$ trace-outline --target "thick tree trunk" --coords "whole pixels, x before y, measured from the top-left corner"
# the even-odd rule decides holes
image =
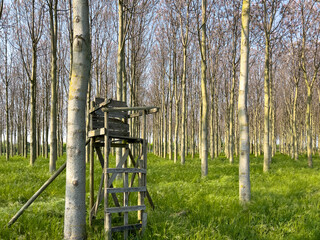
[[[239,169],[239,198],[242,203],[250,201],[251,195],[250,177],[249,150],[249,125],[247,109],[248,78],[249,66],[249,30],[250,8],[250,0],[243,0],[242,13],[241,41],[241,48],[240,71],[239,98],[238,105],[239,122],[240,132],[240,146]]]
[[[68,108],[67,158],[66,187],[65,215],[64,224],[64,239],[86,239],[86,224],[85,187],[86,183],[85,174],[85,139],[86,135],[85,126],[85,113],[87,86],[90,73],[91,56],[90,51],[89,16],[88,0],[73,0],[74,26],[72,76],[70,84]]]

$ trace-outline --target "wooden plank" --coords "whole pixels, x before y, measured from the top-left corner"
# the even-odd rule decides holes
[[[129,137],[129,132],[127,131],[115,131],[109,130],[109,135],[114,137],[117,136],[119,138],[125,137]]]
[[[109,188],[107,189],[108,193],[118,193],[133,192],[146,192],[146,187],[126,187],[122,188]]]
[[[127,104],[126,103],[122,101],[118,101],[113,99],[109,99],[108,104],[107,102],[107,106],[108,108],[121,107],[127,107]]]
[[[129,118],[133,118],[142,116],[144,114],[140,111],[138,112],[129,114],[128,117]],[[153,107],[155,108],[152,108],[148,110],[146,110],[147,112],[147,114],[153,114],[158,112],[159,110],[159,108],[157,107]]]
[[[106,132],[105,128],[99,128],[101,129],[91,130],[88,132],[88,137],[102,136],[106,134]]]
[[[126,161],[129,154],[129,150],[127,148],[127,150],[120,160],[117,166],[115,167],[117,168],[121,168],[122,166],[125,162]],[[110,178],[108,182],[109,183],[108,185],[108,189],[112,183],[115,179],[117,175],[117,173],[113,173]]]
[[[99,105],[105,101],[107,102],[107,99],[98,97],[95,97],[94,100],[95,101],[97,105]]]
[[[146,169],[132,168],[108,168],[107,171],[107,173],[142,173],[146,174],[147,173]]]
[[[106,213],[115,213],[124,212],[139,211],[146,210],[146,206],[145,205],[141,205],[139,206],[134,206],[120,207],[116,207],[108,208],[106,209]]]
[[[90,165],[90,177],[89,181],[90,195],[90,201],[89,206],[90,204],[90,209],[92,209],[94,205],[94,148],[93,146],[94,138],[91,138],[90,145],[89,157]],[[92,212],[90,212],[89,217],[89,224],[91,227],[92,223]]]
[[[114,227],[112,228],[112,232],[119,232],[127,230],[135,230],[140,229],[142,228],[142,224],[138,223],[140,224],[135,224],[120,226]]]
[[[123,119],[124,118],[128,118],[128,114],[127,112],[117,111],[113,111],[115,112],[111,112],[107,115],[109,115],[109,118],[119,118]]]
[[[108,125],[108,129],[112,130],[123,131],[129,131],[129,124],[126,123],[118,119],[110,118],[109,117]],[[104,126],[104,118],[93,118],[93,125],[92,129],[103,128]]]
[[[102,192],[104,177],[104,173],[102,173],[102,176],[96,201],[92,208],[91,209],[90,213],[92,216],[96,216],[97,214],[98,208],[101,202],[103,195],[103,190]],[[115,204],[115,206],[120,207],[120,204],[117,195],[115,193],[111,193],[113,200]],[[112,185],[111,183],[110,188],[113,188],[113,184]]]
[[[151,114],[156,113],[159,111],[159,107],[155,107],[153,108],[152,108],[148,110],[147,109],[147,114]]]
[[[129,188],[129,176],[128,172],[124,172],[126,173],[123,176],[123,188],[124,190]],[[123,194],[123,206],[125,207],[129,206],[129,193],[128,191],[124,191]],[[129,217],[128,212],[125,212],[124,215],[124,224],[125,226],[129,224]],[[127,240],[128,238],[128,230],[125,230],[124,233],[124,239]],[[124,169],[128,169],[128,161],[125,161],[124,165]]]
[[[109,137],[113,138],[117,138],[122,140],[126,140],[128,144],[129,143],[142,143],[142,140],[144,139],[139,138],[124,136],[118,136],[110,134],[109,133]]]
[[[116,143],[111,143],[111,147],[120,148],[127,148],[128,146],[128,144]]]
[[[159,109],[159,108],[154,106],[144,107],[114,107],[110,108],[109,105],[106,107],[102,108],[102,111],[112,112],[117,111],[138,111],[142,110],[146,111],[150,111],[151,109]],[[156,110],[152,110],[154,111]]]

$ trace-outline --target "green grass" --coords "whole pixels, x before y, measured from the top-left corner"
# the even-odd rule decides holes
[[[320,161],[319,157],[314,157],[314,169],[307,168],[307,161],[305,156],[296,162],[283,155],[278,155],[273,159],[271,171],[267,175],[262,172],[263,157],[256,158],[251,155],[251,168],[252,202],[244,209],[238,202],[238,164],[230,165],[225,157],[221,157],[209,161],[209,176],[201,179],[200,172],[200,160],[187,158],[185,167],[168,160],[149,155],[148,162],[148,189],[156,206],[154,212],[147,203],[148,222],[147,231],[142,239],[270,239],[274,240],[283,239],[320,239]],[[34,203],[25,212],[11,228],[7,228],[6,224],[16,212],[49,177],[47,159],[38,159],[34,167],[30,167],[26,159],[19,157],[14,157],[8,163],[4,157],[0,157],[0,239],[63,239],[63,227],[65,183],[65,173],[61,174]],[[88,239],[103,239],[102,207],[99,214],[92,228],[88,227]],[[101,170],[96,160],[96,188],[98,188]],[[65,161],[65,157],[58,160],[58,168]],[[120,219],[113,214],[115,223]],[[132,195],[135,202],[136,197]]]

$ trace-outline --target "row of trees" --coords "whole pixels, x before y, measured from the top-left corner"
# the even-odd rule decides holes
[[[94,1],[90,2],[91,59],[92,65],[89,83],[88,100],[94,96],[118,98],[133,106],[148,104],[161,105],[161,112],[152,122],[149,134],[154,144],[153,153],[179,161],[184,165],[186,153],[194,156],[198,151],[203,162],[203,176],[207,173],[206,164],[208,154],[212,159],[223,151],[232,163],[238,153],[239,127],[237,111],[240,49],[240,23],[241,5],[239,1],[229,0],[208,3],[204,12],[199,1],[138,1]],[[305,0],[293,1],[268,0],[253,2],[251,11],[250,68],[248,108],[250,130],[251,152],[257,155],[264,153],[264,171],[268,171],[272,156],[278,148],[298,160],[299,154],[307,150],[309,167],[312,167],[312,153],[318,146],[319,127],[317,123],[320,118],[317,97],[320,91],[319,74],[319,2]],[[66,133],[66,107],[73,55],[70,49],[73,45],[72,2],[53,0],[42,1],[30,0],[3,4],[1,57],[4,63],[1,68],[1,95],[0,154],[6,152],[7,158],[16,153],[26,156],[30,146],[30,165],[39,155],[48,156],[50,135],[50,171],[54,171],[57,154],[61,156]],[[139,122],[131,122],[131,133],[139,134]]]
[[[249,28],[249,1],[242,4],[237,0],[207,1],[187,0],[183,1],[151,0],[87,1],[30,0],[24,1],[17,0],[12,2],[1,2],[1,59],[0,118],[0,154],[5,152],[8,159],[16,153],[26,155],[30,151],[30,164],[33,165],[38,155],[48,156],[50,139],[50,159],[49,170],[54,172],[57,155],[62,154],[64,140],[68,137],[68,173],[77,169],[83,174],[82,151],[75,151],[80,146],[84,147],[82,140],[84,136],[84,111],[76,111],[83,108],[83,101],[87,98],[86,109],[94,96],[113,98],[127,102],[130,107],[147,104],[161,106],[161,112],[150,121],[149,136],[153,143],[154,154],[185,164],[187,153],[193,157],[198,152],[201,159],[201,176],[208,175],[208,157],[214,158],[224,151],[230,162],[234,163],[234,156],[240,154],[240,168],[248,175],[247,141],[250,140],[250,150],[254,155],[264,154],[264,172],[270,169],[271,157],[278,150],[298,160],[299,153],[308,152],[308,166],[312,168],[312,154],[318,149],[320,112],[317,95],[320,103],[319,69],[320,65],[320,3],[312,0],[274,0],[252,1],[250,13],[251,21]],[[84,183],[75,176],[67,174],[67,193],[79,195],[78,202],[65,208],[71,212],[67,216],[83,219],[83,211],[76,213],[79,204],[83,204],[83,194],[74,189],[84,189]],[[139,122],[132,121],[130,130],[133,135],[139,135]],[[248,56],[248,44],[250,49],[248,86],[245,80],[248,73],[244,55]],[[245,201],[251,198],[249,193],[241,195]],[[70,225],[65,236],[73,235]],[[66,111],[67,102],[69,106],[68,115]],[[240,58],[240,44],[243,51]]]
[[[176,161],[179,152],[183,165],[185,153],[194,154],[197,148],[201,157],[203,147],[201,125],[206,123],[205,118],[209,123],[207,140],[211,159],[224,151],[232,164],[234,160],[234,154],[239,155],[239,124],[235,106],[238,102],[239,61],[240,57],[239,47],[240,41],[240,5],[238,1],[224,1],[209,4],[207,26],[207,65],[206,84],[199,80],[202,58],[199,34],[201,28],[198,2],[189,1],[179,4],[168,1],[164,1],[159,4],[160,17],[156,30],[157,38],[151,58],[153,80],[151,84],[152,94],[151,99],[154,103],[162,106],[162,112],[155,121],[154,136],[155,143],[154,152],[160,156],[168,156]],[[319,20],[320,15],[319,4],[314,1],[268,1],[254,1],[251,10],[250,67],[248,109],[250,130],[251,152],[257,155],[264,154],[264,171],[269,171],[271,159],[277,149],[298,160],[299,153],[308,152],[308,165],[312,168],[312,151],[316,151],[318,145],[319,127],[318,123],[319,115],[318,99],[314,96],[319,95],[319,72],[320,62],[319,39],[320,35]],[[189,29],[188,47],[185,51],[185,29]],[[202,99],[209,101],[208,109]],[[185,53],[189,53],[186,58],[186,68],[184,65]],[[186,86],[184,80],[185,74],[188,79]],[[207,98],[203,90],[203,85],[207,91]],[[207,113],[200,110],[207,109]],[[180,152],[176,149],[180,146]],[[185,133],[188,137],[184,138]]]

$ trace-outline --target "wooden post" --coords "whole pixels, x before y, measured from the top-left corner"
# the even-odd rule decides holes
[[[105,239],[110,240],[111,240],[111,213],[107,213],[106,211],[108,207],[108,190],[107,192],[108,186],[108,178],[107,169],[109,166],[109,142],[108,123],[108,112],[105,112],[104,115],[104,127],[106,130],[104,138],[105,143],[104,150],[105,154],[104,159],[104,169],[103,167],[104,175],[104,215],[105,217],[104,221],[105,235]]]
[[[90,181],[89,185],[90,191],[90,204],[89,202],[90,207],[89,209],[91,210],[92,208],[94,205],[94,144],[95,138],[91,138],[90,141],[90,146],[88,146],[89,152],[90,171]],[[90,114],[89,119],[89,125],[90,129],[93,129],[92,114]],[[89,212],[89,226],[93,225],[92,224],[92,218],[93,216],[92,211]],[[94,102],[91,102],[90,107],[90,109],[94,107]]]
[[[142,153],[143,159],[139,161],[139,167],[143,169],[146,169],[147,159],[147,154],[146,127],[146,112],[147,111],[143,110],[143,117],[142,136],[143,140],[142,145]],[[146,175],[142,173],[140,173],[139,176],[139,187],[143,187],[146,186]],[[139,192],[138,197],[138,205],[144,205],[144,202],[145,192]],[[143,211],[138,211],[138,220],[142,222],[143,220]]]
[[[142,224],[141,235],[143,235],[145,231],[147,224],[147,213],[143,213]]]
[[[125,172],[123,178],[123,186],[124,188],[128,188],[129,186],[129,179],[128,172]],[[124,192],[124,207],[126,207],[128,206],[129,198],[129,194],[128,192]],[[124,226],[128,225],[128,212],[124,212]],[[128,230],[125,230],[124,233],[124,238],[125,240],[128,239]],[[126,159],[124,164],[124,168],[127,168],[128,166],[128,160]],[[128,151],[130,151],[130,149],[128,148],[125,149]]]
[[[48,179],[34,195],[30,198],[8,223],[8,226],[12,225],[22,214],[36,199],[55,179],[66,167],[66,163],[64,163],[52,176]]]
[[[111,220],[111,213],[106,213],[105,211],[105,239],[108,240],[112,240],[112,235]]]

